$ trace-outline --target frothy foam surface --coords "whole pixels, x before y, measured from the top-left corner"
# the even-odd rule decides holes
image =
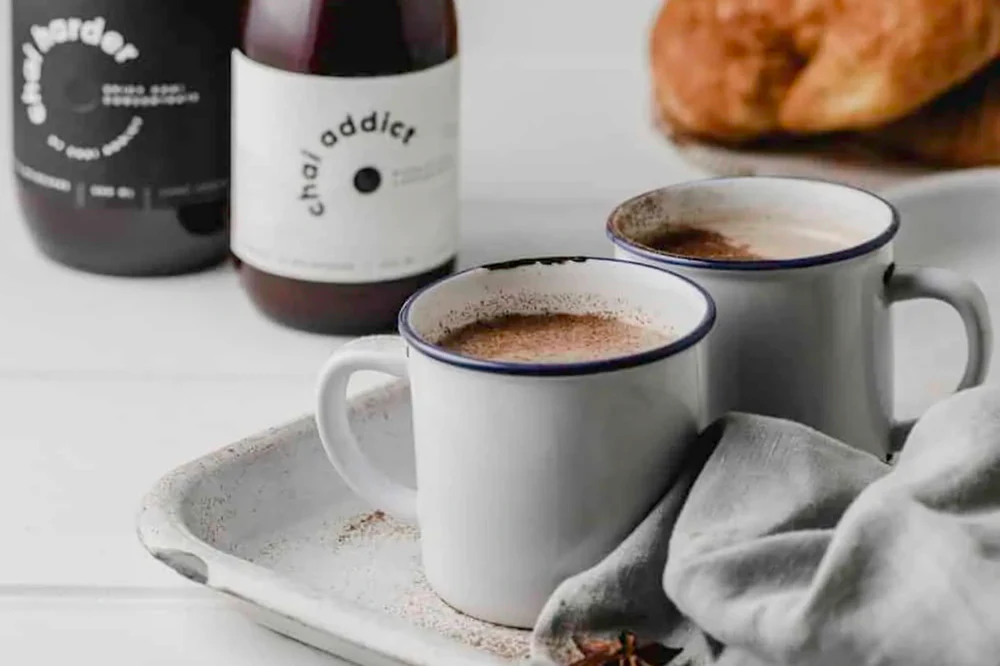
[[[476,322],[445,335],[437,345],[459,354],[487,360],[530,363],[571,363],[614,358],[638,353],[669,343],[670,337],[657,330],[598,315],[554,314],[512,314]]]
[[[829,254],[857,246],[868,240],[867,235],[845,224],[825,221],[821,223],[790,219],[777,219],[751,214],[743,216],[736,215],[711,219],[679,220],[631,234],[633,240],[655,251],[692,257],[739,261],[744,260],[787,260]]]

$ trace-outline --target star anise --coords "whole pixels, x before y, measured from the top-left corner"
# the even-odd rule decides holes
[[[617,641],[589,641],[585,643],[574,639],[575,646],[584,656],[569,666],[665,666],[682,651],[674,649],[655,642],[639,645],[636,636],[630,632],[623,632]]]

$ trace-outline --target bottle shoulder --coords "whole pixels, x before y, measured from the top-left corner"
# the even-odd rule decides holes
[[[285,0],[250,0],[245,7],[242,23],[241,48],[244,54],[257,62],[288,71],[330,76],[359,77],[400,74],[428,69],[456,57],[458,53],[457,22],[453,0],[314,0],[310,2],[289,3]]]

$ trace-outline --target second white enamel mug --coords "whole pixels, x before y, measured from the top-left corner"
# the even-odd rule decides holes
[[[845,185],[807,179],[772,177],[735,177],[689,182],[646,193],[621,204],[611,215],[606,229],[617,257],[670,269],[702,285],[718,304],[719,320],[708,347],[713,416],[734,410],[787,418],[813,427],[848,444],[883,457],[900,444],[911,424],[892,418],[895,385],[891,304],[916,299],[935,299],[951,305],[965,323],[969,357],[958,389],[981,385],[990,366],[992,333],[986,300],[977,285],[947,270],[896,265],[892,245],[901,223],[893,205],[873,194]],[[700,219],[717,221],[754,215],[763,223],[833,224],[850,229],[857,242],[831,253],[780,260],[741,261],[693,258],[655,252],[632,240],[648,226],[669,222],[695,224]]]

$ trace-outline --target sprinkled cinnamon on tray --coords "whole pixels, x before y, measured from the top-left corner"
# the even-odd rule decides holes
[[[413,526],[396,520],[379,510],[350,517],[328,527],[323,541],[332,549],[329,566],[338,572],[337,579],[350,590],[337,590],[338,596],[351,599],[361,606],[390,615],[432,633],[500,657],[516,661],[529,655],[530,632],[491,624],[468,616],[450,607],[437,596],[425,578],[419,560],[419,531]]]

